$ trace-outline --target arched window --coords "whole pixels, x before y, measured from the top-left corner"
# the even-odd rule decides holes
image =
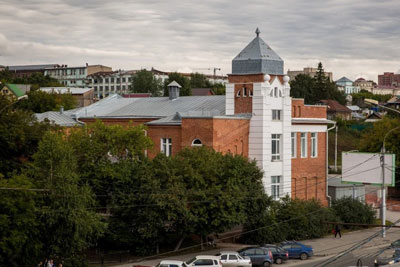
[[[194,139],[192,142],[192,146],[202,146],[202,143],[200,139]]]
[[[241,95],[241,89],[239,89],[237,93],[236,97],[240,97]]]

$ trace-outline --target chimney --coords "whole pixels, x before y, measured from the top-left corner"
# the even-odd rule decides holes
[[[62,106],[60,106],[60,114],[63,114],[64,110],[64,107]]]
[[[172,81],[171,83],[167,85],[169,92],[169,99],[172,100],[179,98],[180,89],[181,87],[176,81]]]

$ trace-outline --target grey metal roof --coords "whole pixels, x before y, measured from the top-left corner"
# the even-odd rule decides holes
[[[181,88],[181,85],[176,82],[177,81],[173,81],[166,86],[168,87],[172,87],[170,86],[175,87]]]
[[[221,116],[225,114],[225,95],[209,96],[185,96],[172,100],[167,97],[135,98],[124,98],[116,94],[110,96],[89,106],[81,108],[72,115],[75,117],[81,118],[88,117],[123,117],[127,118],[131,117],[158,118],[166,117],[174,115],[178,112],[201,111],[201,112],[214,111],[218,111]]]
[[[342,182],[342,176],[339,174],[333,174],[335,175],[330,174],[329,176],[328,174],[328,186],[335,187],[354,187],[352,186],[359,187],[364,187],[364,185],[362,184],[343,183]]]
[[[8,69],[11,71],[30,70],[42,70],[50,68],[55,68],[55,67],[60,65],[56,64],[44,64],[42,65],[24,65],[12,66],[8,66]]]
[[[333,124],[334,122],[334,121],[322,118],[292,118],[292,125],[293,123],[304,124]]]
[[[283,75],[284,73],[283,67],[284,61],[273,51],[269,45],[264,42],[256,31],[257,35],[232,61],[232,74],[255,74],[262,73],[266,74]]]
[[[341,83],[348,82],[353,82],[353,81],[344,76],[345,77],[343,77],[336,81],[337,82]]]
[[[61,114],[60,112],[52,111],[47,111],[49,112],[40,113],[36,113],[35,115],[38,121],[41,122],[46,121],[44,120],[49,120],[50,122],[60,126],[69,127],[75,126],[78,125],[82,125],[73,119],[72,119],[70,115],[65,113]]]

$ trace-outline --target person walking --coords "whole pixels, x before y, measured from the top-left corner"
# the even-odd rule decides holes
[[[336,224],[335,227],[335,239],[338,233],[340,238],[341,238],[341,230],[339,224]]]

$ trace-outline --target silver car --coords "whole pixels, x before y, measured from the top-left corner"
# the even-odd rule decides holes
[[[220,256],[220,261],[223,267],[251,267],[252,265],[251,259],[247,258],[248,257],[244,258],[234,251],[223,251],[216,255]]]

